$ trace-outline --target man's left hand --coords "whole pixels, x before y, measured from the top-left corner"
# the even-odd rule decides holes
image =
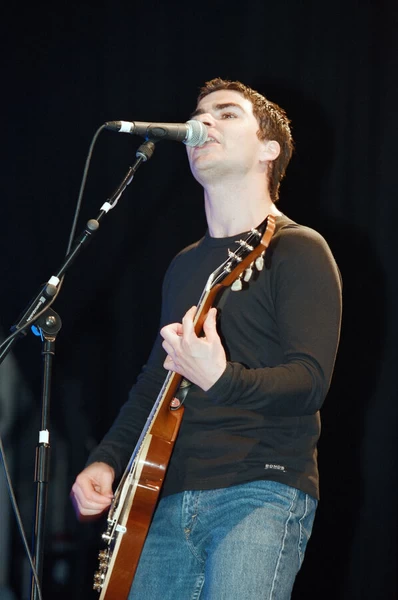
[[[194,328],[194,318],[197,308],[193,306],[185,315],[181,323],[173,323],[162,328],[160,333],[164,339],[162,345],[168,355],[164,363],[165,368],[180,374],[188,380],[206,391],[217,381],[224,371],[227,363],[225,352],[216,328],[216,317],[217,311],[214,307],[210,309],[203,324],[204,337],[197,337]]]

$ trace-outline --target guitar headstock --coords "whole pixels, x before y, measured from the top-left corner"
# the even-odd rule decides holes
[[[248,282],[252,275],[254,267],[258,271],[262,270],[264,266],[264,255],[275,230],[275,215],[269,215],[258,228],[252,229],[244,240],[241,239],[236,241],[237,247],[233,250],[229,250],[228,258],[210,276],[208,282],[208,289],[218,285],[226,287],[231,286],[232,291],[239,291],[242,287],[242,280]]]

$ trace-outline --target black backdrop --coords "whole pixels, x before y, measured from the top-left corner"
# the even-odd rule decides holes
[[[323,410],[323,432],[320,445],[321,501],[314,531],[292,598],[396,599],[396,428],[397,424],[396,277],[397,245],[393,213],[396,203],[398,70],[397,1],[253,2],[244,7],[228,3],[173,4],[102,1],[92,5],[61,2],[41,8],[33,5],[3,9],[2,94],[2,217],[0,221],[1,265],[0,321],[4,336],[36,290],[62,265],[89,145],[98,126],[111,119],[184,122],[193,108],[199,86],[212,76],[240,79],[283,106],[292,120],[296,151],[281,191],[280,209],[294,219],[318,229],[329,241],[344,278],[344,317],[341,344],[332,387]],[[47,519],[44,598],[96,598],[90,590],[102,524],[77,524],[69,502],[68,491],[89,450],[102,436],[125,398],[130,385],[147,356],[157,329],[161,280],[169,260],[183,246],[199,238],[205,229],[201,190],[190,176],[182,143],[161,142],[150,162],[142,166],[116,208],[103,220],[99,232],[68,273],[55,307],[64,324],[57,338],[50,411],[52,456]],[[34,455],[40,423],[42,358],[40,340],[29,333],[12,351],[31,400],[16,397],[14,424],[3,440],[28,537],[34,508]],[[93,154],[78,229],[96,215],[132,163],[140,139],[106,131],[100,134]],[[0,550],[8,566],[8,583],[19,597],[28,597],[29,570],[14,519],[9,514],[11,537]]]

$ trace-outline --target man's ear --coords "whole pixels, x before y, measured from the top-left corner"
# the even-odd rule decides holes
[[[273,161],[279,156],[280,152],[280,144],[275,140],[264,140],[260,159],[262,161]]]

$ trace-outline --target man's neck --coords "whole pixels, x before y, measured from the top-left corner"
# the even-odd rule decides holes
[[[217,238],[222,237],[229,237],[250,229],[257,226],[270,214],[278,215],[282,214],[272,201],[267,188],[263,185],[259,190],[258,186],[251,186],[244,182],[240,184],[234,181],[229,185],[225,180],[220,184],[206,186],[204,194],[206,216],[210,235]]]

